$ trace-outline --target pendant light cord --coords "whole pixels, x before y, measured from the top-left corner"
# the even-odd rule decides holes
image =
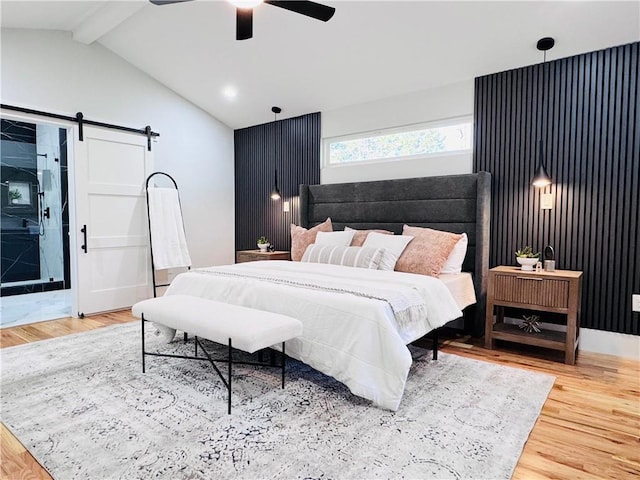
[[[277,180],[277,137],[276,133],[277,123],[277,112],[274,111],[274,183],[276,191],[278,189]]]

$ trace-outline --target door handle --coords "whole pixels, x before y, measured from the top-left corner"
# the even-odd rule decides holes
[[[525,280],[539,281],[543,281],[543,278],[529,277],[519,276],[515,277],[518,279]]]
[[[81,231],[83,234],[84,243],[81,247],[82,251],[83,249],[86,255],[87,251],[87,227],[85,224],[81,230]]]

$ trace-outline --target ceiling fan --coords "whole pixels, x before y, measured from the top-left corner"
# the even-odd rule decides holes
[[[335,12],[335,8],[310,1],[276,0],[228,0],[236,6],[236,40],[243,40],[252,38],[253,34],[253,8],[261,3],[265,3],[297,13],[325,22],[331,19]],[[153,5],[162,5],[185,2],[190,0],[149,0]]]

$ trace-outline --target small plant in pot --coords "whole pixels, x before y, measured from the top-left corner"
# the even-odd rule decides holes
[[[269,240],[264,236],[260,236],[257,240],[257,245],[261,252],[265,252],[269,249],[270,244]]]
[[[19,201],[22,197],[22,196],[21,192],[17,189],[13,189],[13,190],[10,189],[8,193],[9,195],[9,199],[10,203],[14,204],[19,203]]]
[[[524,248],[516,251],[515,253],[517,262],[521,265],[521,270],[526,271],[532,271],[534,267],[539,260],[540,256],[540,252],[534,253],[531,246],[525,246]]]

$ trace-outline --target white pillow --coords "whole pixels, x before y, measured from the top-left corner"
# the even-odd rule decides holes
[[[369,229],[361,230],[355,229],[345,226],[344,231],[354,231],[354,236],[350,246],[362,246],[368,234],[372,232],[375,232],[383,234],[391,235],[395,234],[391,231],[384,230],[378,229]]]
[[[408,244],[415,237],[404,235],[388,235],[375,232],[371,232],[367,236],[362,247],[377,248],[383,248],[384,250],[378,269],[383,270],[394,270],[396,262]]]
[[[466,255],[468,244],[468,238],[466,233],[462,233],[462,236],[448,257],[440,272],[441,273],[462,273],[462,266]]]
[[[337,231],[333,232],[320,232],[316,235],[315,244],[318,245],[349,246],[350,245],[354,236],[356,232],[354,231]]]
[[[350,247],[312,244],[307,247],[301,261],[304,262],[330,264],[373,269],[378,269],[379,263],[382,257],[384,249],[380,248]]]

